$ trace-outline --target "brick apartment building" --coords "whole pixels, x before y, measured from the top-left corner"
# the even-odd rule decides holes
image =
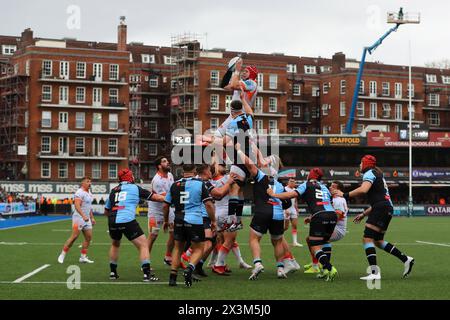
[[[129,165],[137,178],[147,181],[154,175],[153,160],[160,155],[170,155],[171,133],[176,128],[184,128],[193,131],[195,125],[201,124],[201,130],[216,129],[228,115],[231,92],[224,91],[219,85],[228,61],[239,53],[247,64],[255,64],[260,72],[258,79],[259,92],[255,105],[255,127],[284,135],[313,134],[342,134],[348,118],[359,64],[356,60],[347,59],[343,53],[336,53],[332,58],[287,56],[281,53],[265,54],[234,52],[223,49],[203,50],[199,41],[190,36],[174,37],[171,47],[150,46],[135,42],[127,43],[127,26],[122,22],[118,27],[118,43],[103,43],[66,39],[60,40],[34,38],[31,29],[24,30],[21,37],[0,36],[0,102],[2,177],[36,180],[72,181],[87,174],[98,180],[115,180],[118,168]],[[367,63],[363,75],[353,133],[359,133],[369,125],[383,125],[387,131],[395,132],[408,120],[408,68],[404,66],[386,65],[381,63]],[[428,125],[430,130],[450,131],[450,70],[412,67],[414,122]]]

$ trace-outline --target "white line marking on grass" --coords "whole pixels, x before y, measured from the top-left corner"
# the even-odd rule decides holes
[[[80,282],[81,285],[167,285],[170,283],[168,282],[116,282],[112,281],[110,282]],[[0,284],[60,284],[67,285],[67,281],[61,282],[63,281],[33,281],[15,282],[11,283],[10,281],[0,281]],[[184,286],[184,283],[179,282],[176,284],[183,284]]]
[[[450,247],[450,244],[436,243],[430,242],[420,241],[416,241],[417,243],[424,244],[434,245],[439,246]]]
[[[0,245],[20,245],[43,246],[53,246],[55,245],[60,247],[61,243],[50,243],[30,242],[0,242]],[[337,246],[362,246],[362,243],[356,242],[358,243],[347,243],[335,242],[333,243]],[[418,243],[396,243],[396,245],[412,245],[417,246],[427,244],[431,244],[429,243],[420,243],[419,241],[415,241]],[[96,242],[91,242],[91,246],[109,246],[112,244],[108,242],[102,243],[103,242],[94,243]],[[125,245],[134,246],[133,244],[127,241],[121,243],[121,245]],[[166,246],[166,243],[155,243],[152,245],[157,246]],[[272,246],[272,244],[270,243],[262,243],[259,245],[264,246]],[[246,245],[241,245],[240,247],[247,245],[245,244]],[[450,246],[450,245],[444,245],[446,246]]]
[[[70,229],[52,229],[52,232],[69,232],[72,230]]]
[[[26,245],[29,243],[25,242],[0,242],[0,245]]]
[[[50,266],[50,264],[46,264],[29,273],[19,278],[12,282],[15,283],[20,283],[24,280],[36,274],[41,271]]]
[[[8,227],[4,228],[0,228],[0,231],[5,230],[13,229],[18,228],[27,227],[32,226],[45,224],[57,222],[70,220],[72,218],[68,217],[67,219],[58,219],[58,220],[42,222],[30,224],[18,226]]]

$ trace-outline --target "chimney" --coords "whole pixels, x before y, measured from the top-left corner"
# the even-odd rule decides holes
[[[34,32],[30,29],[32,28],[27,28],[22,32],[20,41],[19,46],[21,49],[33,44],[34,44],[33,33]]]
[[[120,19],[120,23],[118,27],[118,36],[117,51],[127,51],[127,27],[125,23],[125,16],[121,16]]]
[[[345,68],[345,64],[346,58],[345,54],[341,52],[338,52],[334,54],[332,58],[332,73],[337,73],[341,72],[341,70]]]

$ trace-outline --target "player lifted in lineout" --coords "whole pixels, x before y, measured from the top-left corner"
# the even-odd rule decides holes
[[[363,181],[360,187],[350,192],[343,192],[335,189],[334,194],[344,197],[347,201],[351,198],[367,194],[370,207],[356,217],[353,222],[358,223],[367,217],[363,238],[363,242],[366,255],[370,268],[370,273],[366,276],[361,278],[361,280],[377,280],[381,279],[381,271],[377,264],[376,246],[377,247],[398,258],[404,265],[403,279],[411,273],[415,260],[411,257],[404,254],[392,244],[384,240],[384,237],[392,218],[393,210],[393,204],[390,197],[388,187],[384,178],[383,172],[376,165],[376,158],[371,155],[366,155],[361,159],[360,170],[363,175]]]

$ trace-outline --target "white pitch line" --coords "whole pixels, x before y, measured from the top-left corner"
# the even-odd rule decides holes
[[[439,246],[450,247],[450,244],[436,243],[430,242],[420,241],[416,241],[417,243],[426,244]]]
[[[170,283],[168,282],[116,282],[112,281],[110,282],[80,282],[80,285],[167,285]],[[67,285],[67,281],[32,281],[16,282],[4,281],[0,281],[0,284],[62,284]],[[176,284],[185,284],[180,282],[179,282]]]
[[[39,225],[51,223],[63,221],[66,221],[70,219],[70,217],[66,218],[68,219],[60,219],[52,221],[41,222],[30,224],[17,226],[2,228],[0,228],[0,231],[13,229],[26,227]]]
[[[20,283],[24,280],[36,274],[41,271],[50,266],[50,264],[46,264],[29,273],[19,278],[12,282],[15,283]]]

